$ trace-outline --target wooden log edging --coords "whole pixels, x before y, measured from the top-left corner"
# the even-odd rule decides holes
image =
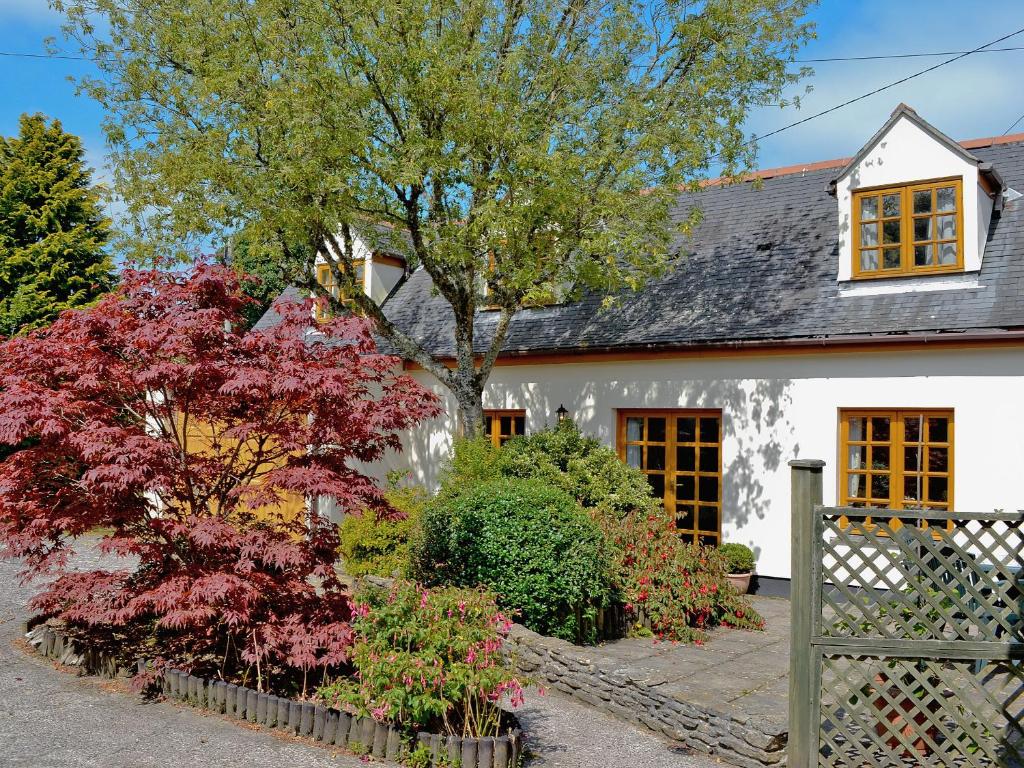
[[[172,667],[158,674],[161,691],[166,697],[215,714],[224,715],[345,749],[359,755],[367,755],[393,762],[403,759],[409,747],[400,730],[393,725],[306,701],[297,701],[222,681],[202,678]],[[415,742],[431,751],[431,767],[452,766],[450,756],[457,754],[461,768],[516,768],[523,749],[523,732],[516,728],[510,735],[493,738],[465,738],[420,732]],[[24,623],[24,634],[29,643],[43,655],[65,665],[78,667],[86,673],[108,678],[127,677],[152,665],[139,659],[134,670],[118,665],[113,657],[93,649],[82,648],[69,636],[35,618]]]
[[[630,676],[628,669],[617,668],[595,661],[593,649],[573,645],[563,640],[543,636],[515,624],[506,642],[506,649],[522,672],[582,702],[628,722],[645,727],[690,749],[714,755],[727,763],[744,768],[778,768],[785,764],[788,727],[787,723],[715,710],[701,702],[678,700],[658,690],[661,680],[646,680],[643,675]]]

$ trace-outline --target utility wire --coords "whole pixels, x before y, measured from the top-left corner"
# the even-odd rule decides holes
[[[1024,27],[976,48],[962,53],[924,69],[824,110],[760,136],[753,138],[740,146],[745,146],[775,135],[841,109],[845,107],[897,86],[971,55],[1024,32]],[[719,155],[713,159],[718,159]]]
[[[1010,133],[1010,131],[1014,129],[1024,118],[1024,114],[1023,114],[1015,120],[1006,130],[1002,135],[1004,136]]]
[[[1016,47],[988,48],[984,50],[966,51],[946,51],[911,53],[837,57],[794,59],[794,63],[812,63],[845,62],[915,58],[966,54],[978,52],[991,53],[998,52],[1019,51],[1024,50],[1024,46]]]

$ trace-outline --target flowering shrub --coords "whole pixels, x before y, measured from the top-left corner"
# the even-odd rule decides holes
[[[515,612],[524,625],[537,632],[575,642],[592,640],[593,622],[585,622],[608,600],[610,567],[601,530],[573,499],[560,490],[538,480],[500,479],[472,486],[455,496],[443,490],[424,512],[422,533],[414,552],[414,576],[426,583],[473,587],[481,584],[494,591],[502,609]]]
[[[701,642],[707,629],[718,625],[747,629],[763,629],[763,620],[746,600],[728,585],[726,559],[714,548],[685,542],[672,531],[672,519],[658,504],[646,512],[638,511],[621,518],[604,518],[604,525],[607,535],[617,554],[618,577],[629,608],[638,614],[642,612],[650,621],[652,631],[660,638]]]
[[[352,467],[399,447],[398,432],[439,411],[435,399],[411,379],[394,375],[395,360],[377,354],[366,321],[339,318],[319,327],[333,344],[308,343],[311,302],[278,305],[283,322],[267,332],[245,332],[241,313],[247,302],[232,271],[203,265],[189,275],[127,271],[118,290],[88,310],[67,312],[50,328],[0,344],[0,443],[20,447],[0,464],[0,541],[5,555],[24,558],[26,577],[53,576],[32,605],[100,641],[115,636],[147,644],[148,655],[230,676],[250,675],[264,688],[268,675],[289,676],[304,687],[309,673],[334,667],[348,656],[350,605],[333,567],[338,545],[337,528],[321,516],[283,515],[280,505],[289,497],[331,495],[347,509],[386,508],[375,482]],[[103,552],[135,557],[119,570],[68,570],[74,538],[100,525],[110,532],[100,541]]]
[[[454,735],[477,737],[500,735],[504,724],[499,702],[506,694],[514,707],[522,703],[524,681],[516,676],[502,653],[503,640],[512,623],[499,611],[493,597],[485,591],[454,588],[429,590],[409,581],[397,581],[390,590],[368,587],[357,594],[353,624],[355,639],[351,659],[356,671],[355,682],[345,679],[319,689],[318,695],[330,704],[369,714],[378,720],[398,723],[412,729],[427,728]]]

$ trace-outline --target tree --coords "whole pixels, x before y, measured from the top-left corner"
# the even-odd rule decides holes
[[[698,214],[671,223],[670,210],[681,186],[693,188],[715,168],[734,175],[749,167],[755,154],[741,127],[752,106],[779,102],[784,87],[796,78],[785,68],[811,30],[799,20],[810,0],[705,0],[699,3],[637,0],[612,4],[598,0],[466,0],[460,3],[420,0],[62,0],[70,20],[68,28],[105,74],[85,86],[106,108],[122,190],[141,229],[170,235],[170,239],[246,226],[260,230],[268,254],[287,252],[289,243],[301,242],[329,257],[336,285],[350,287],[356,234],[409,251],[452,309],[456,366],[451,370],[354,288],[340,301],[327,295],[307,269],[304,284],[339,311],[352,306],[369,317],[403,355],[429,371],[455,394],[464,431],[474,435],[482,423],[481,393],[515,314],[526,304],[589,290],[608,295],[639,286],[669,263],[673,229],[688,231]],[[484,304],[498,308],[484,333],[473,322]]]
[[[254,247],[243,231],[229,240],[228,244],[216,254],[217,262],[232,268],[242,279],[241,285],[243,292],[253,300],[244,308],[243,313],[247,327],[252,327],[288,286],[295,285],[312,260],[307,254],[308,250],[302,243],[289,248],[283,258],[268,260],[259,247]]]
[[[108,640],[114,631],[154,640],[162,656],[224,670],[255,663],[264,683],[270,669],[310,670],[339,664],[348,642],[349,600],[333,569],[338,543],[337,528],[313,509],[295,518],[281,514],[277,505],[289,494],[333,496],[345,510],[386,509],[377,486],[351,465],[376,460],[399,445],[398,432],[439,411],[433,396],[411,379],[394,374],[396,360],[376,354],[366,319],[337,319],[323,325],[325,343],[306,343],[311,302],[278,305],[285,322],[269,332],[241,331],[245,298],[233,271],[204,265],[188,275],[126,271],[119,288],[88,310],[66,313],[48,328],[0,344],[0,443],[27,445],[0,464],[0,540],[5,555],[24,558],[26,576],[56,575],[33,601],[35,607]],[[70,572],[66,567],[74,538],[100,525],[111,530],[102,540],[102,551],[138,557],[138,566]]]
[[[19,136],[12,138],[0,137],[0,337],[50,323],[62,310],[86,305],[110,289],[113,281],[112,262],[104,247],[109,235],[109,223],[100,210],[99,190],[93,185],[80,139],[64,131],[59,121],[48,123],[44,115],[21,115]]]

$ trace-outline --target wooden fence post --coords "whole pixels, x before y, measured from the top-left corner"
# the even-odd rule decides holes
[[[787,765],[791,768],[816,768],[817,740],[817,711],[812,711],[820,693],[813,690],[813,681],[817,679],[812,666],[818,661],[810,648],[815,607],[811,603],[812,587],[813,507],[822,503],[823,486],[822,473],[825,461],[797,459],[789,462],[791,469],[791,631],[789,694],[789,736],[787,748]]]

